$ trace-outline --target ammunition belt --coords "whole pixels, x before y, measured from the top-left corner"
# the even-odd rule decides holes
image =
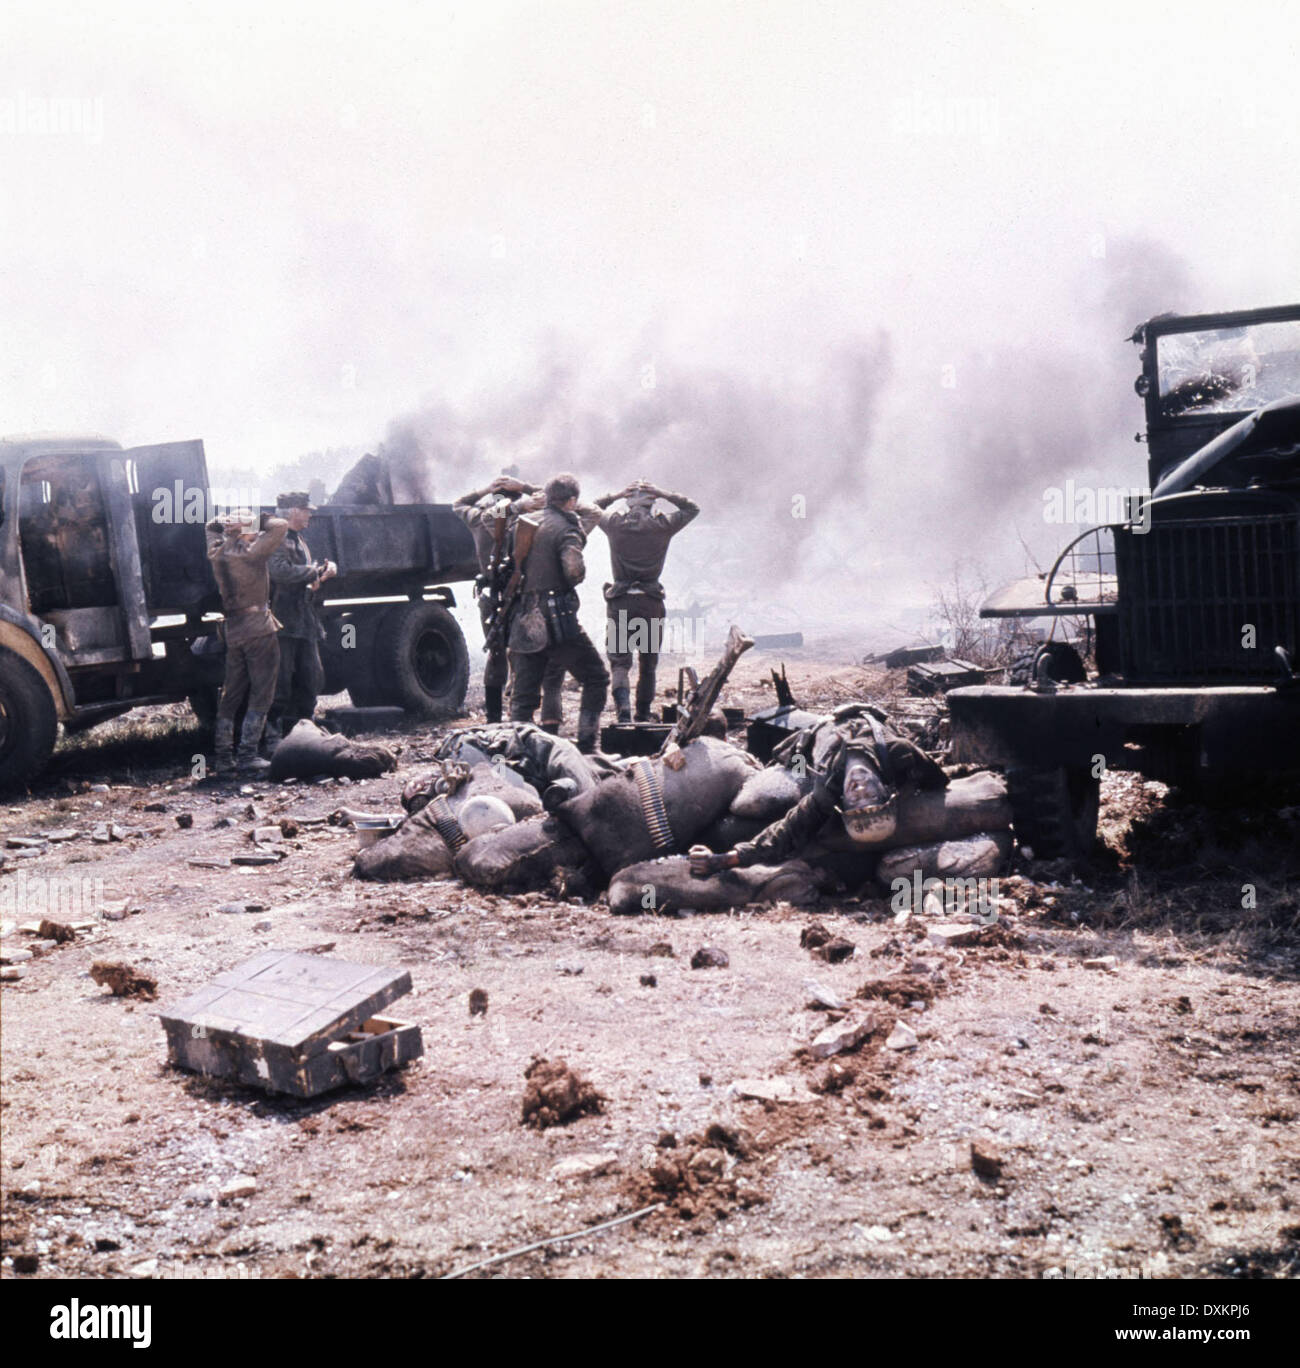
[[[467,843],[468,839],[453,813],[446,797],[440,793],[430,801],[429,805],[437,831],[453,854],[457,852]]]
[[[651,760],[643,758],[634,761],[630,766],[649,833],[656,850],[668,852],[677,850],[677,842],[670,825],[666,811],[661,776]]]

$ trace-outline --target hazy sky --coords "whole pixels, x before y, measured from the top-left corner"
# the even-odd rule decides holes
[[[483,414],[537,383],[539,364],[566,357],[569,402],[613,403],[611,387],[643,388],[647,372],[725,373],[798,403],[816,403],[827,356],[852,338],[888,338],[888,376],[870,432],[872,535],[937,471],[950,481],[972,422],[1022,424],[1021,447],[1062,384],[1072,413],[1088,410],[1090,386],[1118,386],[1097,401],[1117,417],[1078,435],[1084,449],[1140,421],[1125,333],[1148,311],[1277,303],[1300,296],[1300,13],[1288,4],[830,3],[559,3],[65,4],[5,1],[0,30],[0,430],[101,430],[130,443],[203,436],[213,468],[270,465],[316,449],[373,446],[393,419],[434,403]],[[941,406],[969,404],[973,364],[996,399],[944,420]],[[997,483],[986,433],[975,480]],[[545,424],[520,449],[545,465]]]

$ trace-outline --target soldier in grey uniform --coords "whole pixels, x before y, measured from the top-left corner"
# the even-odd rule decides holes
[[[578,729],[578,749],[589,753],[597,748],[600,719],[610,678],[601,657],[579,622],[577,585],[586,577],[583,550],[586,538],[578,511],[580,488],[575,475],[561,474],[550,479],[545,490],[546,503],[523,572],[519,604],[511,624],[509,640],[514,678],[510,712],[511,721],[530,722],[541,698],[543,678],[549,666],[561,666],[582,685]]]
[[[628,505],[624,512],[603,511],[599,525],[609,539],[614,582],[604,587],[607,604],[607,653],[612,671],[612,691],[619,723],[631,722],[630,675],[634,653],[639,656],[635,721],[648,721],[655,695],[657,664],[666,617],[664,591],[660,578],[671,539],[699,514],[699,507],[684,495],[669,493],[643,481],[594,501],[602,511],[623,499]],[[676,506],[671,514],[656,513],[654,506],[658,498]]]
[[[278,510],[287,520],[289,532],[270,560],[269,571],[272,588],[271,610],[282,626],[279,636],[280,662],[273,707],[267,727],[267,745],[271,751],[299,720],[312,717],[325,678],[319,648],[325,634],[317,615],[314,596],[320,585],[338,572],[334,562],[313,560],[303,533],[314,510],[305,492],[281,494],[277,500]]]

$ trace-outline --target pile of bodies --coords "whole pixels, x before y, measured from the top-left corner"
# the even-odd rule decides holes
[[[406,815],[394,833],[357,853],[355,873],[365,879],[457,877],[471,886],[500,892],[556,889],[569,896],[596,897],[604,890],[614,913],[721,909],[781,900],[806,905],[825,895],[891,885],[896,879],[972,879],[996,875],[1011,851],[1011,811],[1003,780],[988,771],[950,780],[933,760],[890,726],[884,713],[870,704],[847,705],[789,737],[766,767],[743,749],[711,735],[691,740],[673,756],[622,760],[580,753],[573,743],[529,724],[509,723],[472,727],[443,736],[431,771],[406,786],[402,800]]]

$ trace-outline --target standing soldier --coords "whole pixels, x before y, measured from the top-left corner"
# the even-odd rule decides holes
[[[319,647],[325,632],[318,619],[313,596],[321,583],[337,574],[337,566],[331,561],[314,562],[302,533],[308,525],[314,508],[305,492],[281,494],[276,503],[287,519],[287,536],[271,558],[268,571],[273,585],[272,610],[282,626],[279,639],[280,661],[275,699],[266,735],[272,750],[300,719],[312,717],[324,677]]]
[[[275,692],[280,657],[277,642],[277,624],[269,606],[268,561],[289,533],[288,521],[271,517],[260,534],[253,530],[255,519],[250,511],[207,523],[208,555],[221,596],[224,618],[223,633],[226,647],[225,676],[215,724],[215,774],[228,777],[237,767],[241,773],[268,767],[256,754]],[[234,724],[238,709],[247,699],[248,705],[243,722],[237,759],[234,754]]]
[[[630,677],[634,650],[639,656],[635,721],[648,721],[655,694],[656,674],[662,633],[666,623],[664,590],[660,578],[671,539],[700,513],[697,504],[682,495],[669,493],[643,480],[594,502],[603,511],[622,498],[628,503],[626,512],[604,512],[599,524],[609,538],[614,583],[604,586],[607,603],[607,634],[606,649],[612,671],[614,701],[619,723],[631,722]],[[676,506],[671,514],[656,513],[653,506],[658,498]]]
[[[510,714],[512,721],[530,722],[541,698],[542,684],[548,665],[561,666],[582,685],[578,729],[578,749],[588,753],[597,749],[600,719],[610,678],[600,656],[578,620],[579,601],[576,587],[586,575],[582,552],[586,539],[578,509],[580,488],[575,475],[561,474],[552,478],[545,487],[545,504],[522,571],[518,606],[512,618],[509,640],[514,676]]]
[[[453,504],[453,510],[473,534],[480,573],[476,592],[488,653],[484,674],[485,713],[488,723],[500,723],[503,715],[503,697],[509,669],[505,632],[489,635],[504,587],[499,581],[501,568],[509,552],[509,537],[514,517],[510,499],[538,492],[537,487],[506,476],[500,476],[487,487],[464,495]]]

